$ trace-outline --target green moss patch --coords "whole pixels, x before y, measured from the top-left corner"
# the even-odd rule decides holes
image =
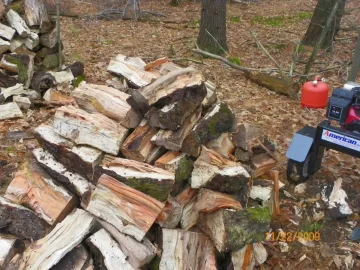
[[[239,16],[231,16],[230,18],[230,22],[235,23],[240,23],[241,21],[241,17]]]
[[[313,13],[311,12],[300,12],[298,13],[290,16],[286,16],[280,15],[282,16],[271,16],[267,17],[263,16],[256,16],[251,20],[251,24],[259,24],[271,27],[280,27],[286,24],[290,24],[294,23],[311,18]]]
[[[267,207],[261,208],[263,207],[259,207],[255,208],[247,208],[246,210],[248,213],[251,220],[255,222],[262,223],[270,223],[271,221],[271,215],[269,210]]]

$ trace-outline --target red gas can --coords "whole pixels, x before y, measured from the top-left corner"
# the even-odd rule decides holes
[[[328,86],[325,82],[321,81],[320,77],[315,77],[314,81],[310,81],[305,83],[302,88],[302,90],[301,105],[308,108],[322,108],[326,107],[328,100],[328,96],[329,90]]]

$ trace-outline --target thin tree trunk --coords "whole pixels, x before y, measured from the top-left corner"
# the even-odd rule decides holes
[[[360,30],[358,36],[355,50],[354,54],[353,61],[350,73],[348,77],[348,81],[354,81],[356,80],[359,69],[360,63]]]
[[[58,71],[61,71],[62,69],[62,60],[61,41],[60,24],[60,0],[57,0],[56,3],[57,23],[57,35],[58,53],[58,62],[59,64]]]
[[[216,54],[224,54],[227,49],[226,32],[226,0],[202,0],[201,19],[200,26],[200,30],[197,42],[198,46],[203,50]]]
[[[318,0],[318,3],[316,7],[312,17],[311,22],[303,39],[301,44],[306,45],[314,46],[317,44],[321,34],[324,28],[328,18],[337,0]],[[332,24],[327,33],[324,41],[321,47],[325,49],[331,47],[332,43],[337,32],[340,26],[340,22],[343,15],[346,0],[341,0],[336,15],[336,17]]]

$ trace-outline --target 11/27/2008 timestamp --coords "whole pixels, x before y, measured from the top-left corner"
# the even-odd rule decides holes
[[[265,235],[265,241],[273,242],[277,241],[286,242],[292,242],[300,240],[311,241],[317,241],[317,242],[321,240],[321,237],[320,232],[271,232],[270,234],[268,231]]]

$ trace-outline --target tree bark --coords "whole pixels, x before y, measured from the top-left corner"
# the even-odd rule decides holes
[[[311,20],[310,24],[304,37],[301,44],[306,45],[315,46],[318,41],[322,31],[333,8],[337,0],[319,0],[316,7]],[[341,0],[339,7],[336,14],[336,17],[326,36],[325,40],[321,47],[324,49],[326,49],[330,47],[338,30],[339,30],[341,19],[344,13],[344,9],[346,0]]]
[[[197,45],[203,50],[219,55],[224,54],[224,51],[227,51],[226,30],[226,0],[202,0],[201,18],[200,25],[200,30],[197,41]]]
[[[18,253],[22,252],[24,249],[24,243],[20,240],[13,236],[4,234],[0,234],[0,269],[6,269],[6,267],[13,257]]]

